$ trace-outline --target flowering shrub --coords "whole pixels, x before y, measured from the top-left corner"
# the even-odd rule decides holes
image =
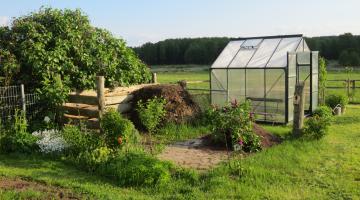
[[[109,109],[104,115],[101,121],[101,126],[104,132],[106,144],[110,147],[113,148],[118,148],[127,144],[133,144],[137,142],[138,140],[138,132],[135,128],[135,127],[131,121],[123,117],[122,117],[120,113],[113,109]]]
[[[253,125],[252,127],[253,120],[251,116],[250,109],[250,103],[247,101],[239,105],[236,101],[228,105],[221,108],[215,107],[211,108],[206,112],[206,116],[208,123],[211,127],[213,140],[217,143],[221,143],[231,147],[234,150],[242,150],[248,152],[252,152],[257,151],[261,148],[259,136],[255,135],[252,131]]]
[[[31,134],[39,139],[37,141],[36,143],[39,147],[41,152],[44,153],[48,154],[51,153],[60,153],[68,146],[65,140],[61,135],[58,130],[52,129],[53,130],[36,131]]]

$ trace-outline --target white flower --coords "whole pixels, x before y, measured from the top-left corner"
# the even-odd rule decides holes
[[[68,145],[64,139],[60,134],[58,130],[57,130],[51,129],[53,130],[36,131],[31,134],[36,137],[40,139],[35,143],[39,146],[41,152],[44,153],[59,153],[63,151]]]
[[[47,123],[51,122],[50,121],[50,118],[47,116],[44,117],[44,122]]]

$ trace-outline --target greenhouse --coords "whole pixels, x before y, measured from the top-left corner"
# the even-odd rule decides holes
[[[318,52],[310,50],[305,41],[302,35],[287,35],[285,36],[273,36],[263,37],[241,38],[231,41],[227,45],[215,61],[211,67],[210,72],[211,104],[215,105],[222,106],[236,100],[240,102],[247,100],[251,100],[252,111],[255,115],[257,121],[277,123],[287,123],[293,120],[293,103],[295,86],[298,81],[305,81],[305,113],[309,114],[317,107],[318,101]]]

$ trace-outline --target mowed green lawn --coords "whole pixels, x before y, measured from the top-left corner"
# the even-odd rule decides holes
[[[44,184],[67,188],[82,196],[99,199],[227,199],[360,199],[360,105],[350,105],[345,116],[336,117],[330,128],[329,134],[319,141],[308,141],[288,139],[279,145],[244,158],[232,158],[232,169],[226,162],[209,172],[202,174],[198,180],[191,184],[180,179],[158,188],[150,188],[136,187],[132,188],[118,187],[116,183],[97,175],[80,171],[75,166],[67,165],[59,160],[44,159],[38,156],[14,155],[0,155],[0,179],[5,177],[10,178],[19,177]],[[35,192],[19,191],[0,189],[0,199],[16,199],[21,194],[24,199]],[[286,137],[291,128],[287,126],[264,126],[267,130]]]

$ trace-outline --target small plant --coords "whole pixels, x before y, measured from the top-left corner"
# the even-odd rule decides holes
[[[319,88],[320,104],[323,105],[325,104],[325,97],[327,82],[327,77],[326,62],[325,58],[321,57],[319,59]]]
[[[100,168],[99,169],[99,173],[112,178],[121,186],[159,186],[163,185],[167,183],[171,180],[171,172],[172,166],[169,162],[160,161],[152,156],[141,152],[129,152],[125,154],[119,152],[110,162]]]
[[[240,151],[252,152],[257,151],[261,149],[259,136],[255,135],[252,131],[253,125],[252,127],[253,120],[251,116],[250,109],[250,104],[247,100],[245,103],[239,104],[235,101],[230,105],[225,106],[221,108],[214,107],[208,110],[206,115],[207,120],[211,127],[212,131],[212,135],[214,142],[224,144],[228,146],[232,147],[233,150]]]
[[[90,149],[95,149],[98,147],[104,146],[104,140],[102,137],[95,133],[89,132],[85,130],[84,131],[79,128],[79,127],[71,125],[66,125],[62,131],[62,136],[68,145],[68,153],[75,156],[82,152],[84,152]]]
[[[304,132],[304,136],[310,139],[320,139],[326,135],[328,131],[328,128],[331,124],[333,116],[332,117],[332,112],[330,108],[326,106],[321,106],[315,110],[312,117],[311,117],[305,121],[305,127],[303,131]]]
[[[348,98],[346,96],[338,94],[331,94],[333,95],[329,95],[326,99],[326,105],[333,109],[338,105],[339,105],[343,108],[341,109],[345,109],[345,108],[348,103]]]
[[[4,130],[1,134],[4,136],[0,137],[0,150],[3,152],[19,152],[30,153],[37,149],[36,144],[37,138],[33,136],[29,133],[27,131],[27,122],[26,117],[24,112],[17,110],[15,111],[14,120],[11,126],[6,130]]]
[[[165,108],[166,100],[162,98],[154,97],[155,98],[149,99],[144,103],[140,100],[137,104],[137,111],[140,119],[143,126],[148,130],[150,139],[150,149],[152,153],[152,140],[151,136],[162,120],[166,113]]]
[[[120,147],[125,145],[128,144],[133,144],[139,141],[139,136],[138,132],[135,128],[135,127],[131,121],[122,117],[120,113],[113,109],[109,109],[104,115],[101,121],[101,128],[103,129],[105,137],[106,143],[109,147],[114,148]]]

